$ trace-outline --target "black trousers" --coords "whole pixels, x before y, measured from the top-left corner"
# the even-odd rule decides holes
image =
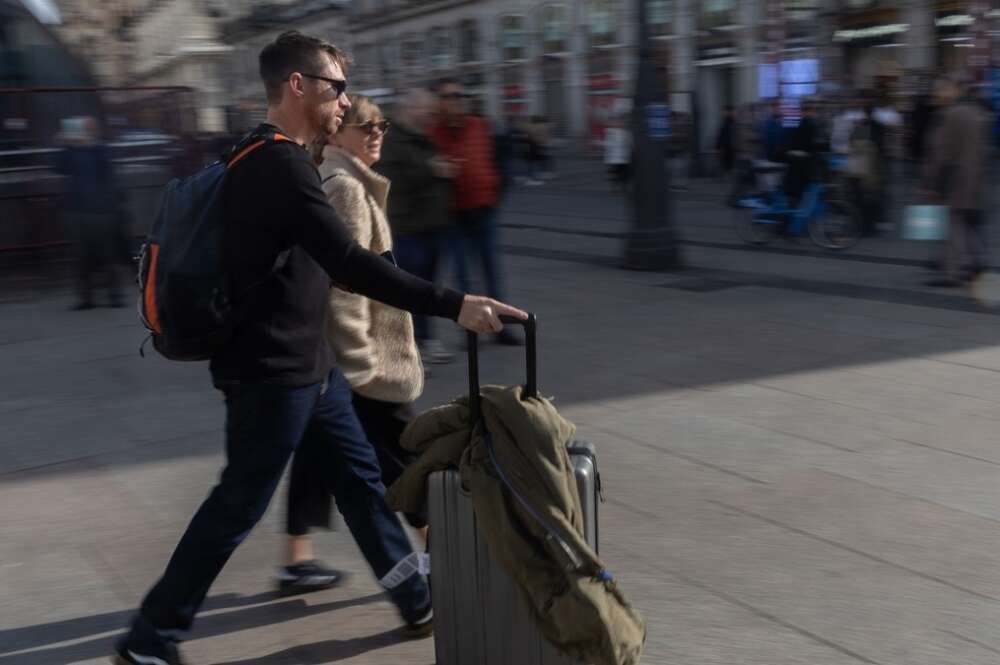
[[[263,383],[244,383],[226,387],[226,465],[216,486],[194,516],[176,548],[163,575],[143,601],[141,612],[134,624],[130,644],[140,645],[163,640],[158,631],[188,630],[209,589],[229,558],[265,513],[289,458],[305,441],[322,444],[329,456],[327,464],[315,470],[336,490],[337,501],[346,522],[377,579],[385,579],[395,566],[414,551],[396,515],[386,506],[378,462],[352,407],[350,385],[339,370],[333,369],[323,384],[289,387]],[[430,601],[427,585],[419,575],[413,575],[386,589],[407,622],[424,615]]]
[[[121,299],[120,276],[120,268],[124,263],[122,256],[122,237],[116,215],[109,213],[94,213],[76,212],[69,215],[73,236],[76,240],[77,254],[78,299],[82,303],[92,303],[95,281],[107,288],[108,297],[113,302],[117,302]]]
[[[330,448],[307,438],[302,442],[293,459],[288,490],[286,530],[289,536],[307,535],[312,527],[331,528],[333,490],[328,475],[320,473],[325,467],[325,458]],[[412,405],[379,401],[353,393],[353,403],[355,411],[368,439],[375,449],[385,486],[391,485],[415,458],[414,454],[401,448],[398,443],[402,432],[413,417]],[[405,513],[406,521],[415,528],[426,527],[428,522],[425,508],[417,513]]]

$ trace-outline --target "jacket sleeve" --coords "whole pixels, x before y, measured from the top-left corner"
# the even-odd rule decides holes
[[[288,202],[289,236],[292,242],[302,247],[327,273],[334,282],[344,285],[351,290],[393,307],[414,313],[430,315],[457,320],[465,294],[433,284],[403,271],[379,255],[361,247],[353,238],[341,218],[328,202],[322,188],[318,172],[303,149],[290,145],[285,150],[302,152],[288,154],[274,174],[276,190],[283,192]]]
[[[391,203],[389,207],[390,220],[411,216],[414,212],[415,199],[418,193],[434,186],[435,177],[432,172],[429,163],[420,163],[420,153],[416,149],[404,144],[400,144],[383,151],[383,158],[373,168],[387,178],[392,184],[389,195]]]
[[[924,172],[923,179],[924,188],[943,196],[947,193],[946,170],[951,163],[951,153],[953,148],[954,120],[954,113],[945,112],[938,127],[934,130],[930,155],[930,160]]]
[[[370,300],[364,296],[333,287],[329,296],[330,309],[327,321],[327,336],[335,353],[338,365],[351,385],[355,387],[368,383],[378,374],[370,329],[371,317]],[[324,184],[323,189],[333,207],[345,224],[355,241],[363,248],[370,248],[372,236],[371,218],[363,186],[351,177],[333,176]]]

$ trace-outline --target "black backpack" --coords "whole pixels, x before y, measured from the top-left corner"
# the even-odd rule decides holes
[[[250,134],[238,143],[226,156],[186,179],[174,179],[166,187],[156,219],[140,253],[138,278],[140,319],[150,334],[155,349],[169,360],[195,361],[210,359],[231,337],[236,320],[235,295],[231,293],[222,258],[222,244],[225,221],[224,186],[228,172],[254,150],[273,142],[293,140],[274,132]],[[280,253],[273,269],[264,279],[281,269],[288,257],[288,250]]]

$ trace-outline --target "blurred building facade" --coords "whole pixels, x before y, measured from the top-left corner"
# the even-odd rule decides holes
[[[347,41],[358,63],[351,75],[352,87],[393,90],[455,76],[475,95],[483,112],[496,120],[507,114],[545,114],[561,134],[582,138],[599,138],[610,115],[628,110],[637,58],[637,13],[644,3],[649,13],[655,59],[667,82],[669,106],[681,113],[697,113],[700,143],[709,143],[725,104],[741,104],[775,96],[793,100],[804,95],[835,95],[922,75],[936,68],[964,62],[996,20],[995,0],[650,0],[434,0],[428,1],[356,0]]]
[[[638,55],[636,28],[640,6],[646,6],[652,33],[653,55],[666,82],[670,108],[695,119],[700,145],[710,144],[724,106],[780,97],[792,108],[801,96],[846,94],[864,88],[908,90],[933,70],[973,64],[985,70],[998,65],[992,34],[1000,31],[1000,0],[240,0],[58,0],[65,19],[60,31],[92,64],[102,83],[120,85],[186,85],[198,90],[201,129],[238,131],[252,125],[263,114],[263,97],[257,74],[257,55],[264,44],[285,29],[297,29],[323,37],[349,49],[355,60],[350,87],[388,97],[409,86],[431,84],[444,78],[459,78],[474,96],[479,110],[496,121],[507,115],[546,115],[559,136],[598,140],[610,117],[628,111]]]
[[[265,42],[285,29],[297,27],[315,32],[323,29],[324,14],[343,15],[344,0],[131,0],[58,0],[62,21],[56,28],[62,37],[90,66],[101,86],[183,86],[192,88],[197,96],[199,130],[210,132],[219,132],[241,127],[246,116],[238,111],[252,100],[254,112],[258,115],[263,101],[255,57]]]
[[[53,26],[63,40],[73,47],[74,51],[87,62],[100,85],[123,85],[127,79],[129,51],[125,37],[128,25],[142,10],[147,0],[59,0],[57,4],[61,19],[59,23]]]
[[[239,14],[233,14],[218,23],[221,42],[229,49],[221,71],[226,91],[227,104],[226,108],[227,126],[230,131],[245,131],[264,119],[266,104],[259,76],[258,57],[265,45],[284,31],[295,30],[322,38],[340,46],[344,46],[349,25],[349,3],[341,0],[300,0],[293,2],[259,2],[249,11]]]
[[[198,0],[162,0],[150,3],[126,26],[125,39],[129,47],[129,65],[125,84],[133,86],[182,86],[192,88],[197,91],[198,128],[203,131],[220,132],[226,129],[225,111],[226,97],[223,75],[223,68],[229,48],[219,40],[218,26],[221,15],[215,4]]]

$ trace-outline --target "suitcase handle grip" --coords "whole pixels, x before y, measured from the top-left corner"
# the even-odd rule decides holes
[[[528,318],[523,320],[514,316],[500,315],[500,320],[506,325],[519,325],[524,326],[526,350],[526,382],[524,392],[524,397],[537,397],[537,348],[536,339],[537,319],[533,313],[529,313]],[[471,421],[474,425],[481,417],[481,407],[478,354],[478,335],[472,331],[468,331],[469,396],[469,402]]]

